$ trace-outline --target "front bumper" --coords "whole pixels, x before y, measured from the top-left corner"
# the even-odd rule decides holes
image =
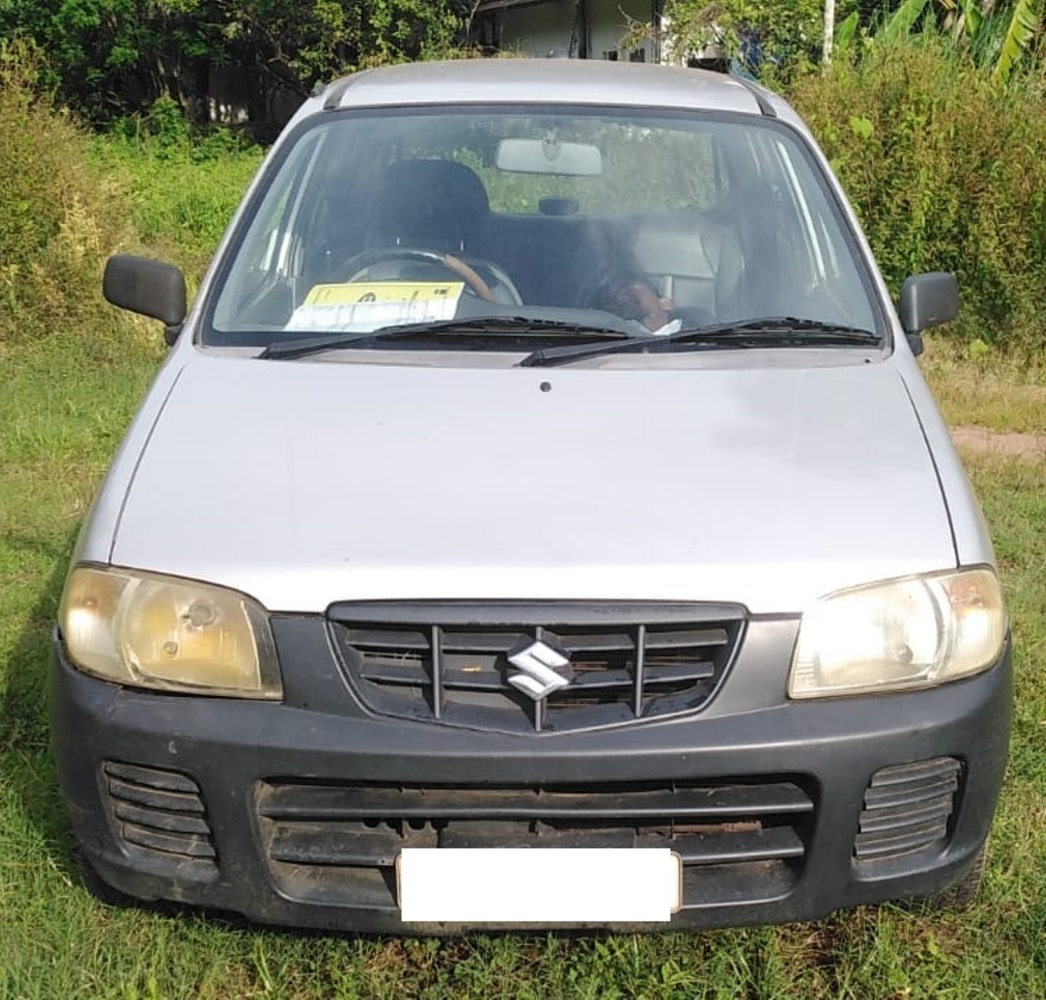
[[[363,708],[331,665],[325,632],[305,622],[288,622],[277,641],[293,644],[299,670],[286,674],[284,704],[152,694],[112,686],[71,669],[56,634],[52,686],[52,731],[64,797],[85,856],[104,881],[135,898],[167,900],[234,911],[261,923],[414,934],[461,931],[457,926],[404,924],[399,918],[393,869],[398,846],[670,846],[684,854],[684,904],[669,925],[644,925],[650,929],[777,923],[818,918],[837,908],[933,893],[963,877],[988,834],[1005,768],[1012,697],[1011,650],[987,673],[931,691],[791,704],[782,696],[794,622],[763,623],[760,642],[753,629],[729,681],[704,711],[684,717],[584,732],[532,734],[482,732],[377,716]]]

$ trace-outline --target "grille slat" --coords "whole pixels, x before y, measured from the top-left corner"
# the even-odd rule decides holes
[[[147,809],[117,801],[113,812],[119,820],[167,832],[209,835],[210,827],[201,814],[186,815],[175,813],[167,813],[159,810]]]
[[[853,850],[854,858],[864,864],[889,861],[930,849],[936,849],[946,841],[960,783],[962,767],[955,758],[937,758],[932,760],[884,768],[874,774],[864,795],[864,808],[859,819],[859,831],[855,838]]]
[[[667,817],[714,820],[736,815],[801,814],[812,811],[811,799],[797,786],[787,782],[764,785],[713,786],[677,789],[642,789],[621,795],[552,789],[466,789],[272,784],[259,804],[259,814],[267,818],[304,821],[398,817],[434,819],[563,818],[579,820],[618,819],[622,820]]]
[[[801,859],[804,853],[804,844],[793,829],[784,827],[737,832],[729,836],[711,833],[679,836],[657,835],[638,835],[634,830],[616,829],[585,831],[547,831],[537,835],[518,829],[487,830],[484,825],[463,823],[449,826],[438,832],[432,827],[402,835],[387,828],[381,834],[374,831],[339,831],[321,828],[294,830],[281,829],[270,842],[269,856],[274,861],[286,864],[338,867],[392,867],[403,848],[497,849],[506,848],[559,849],[566,848],[668,848],[680,855],[684,865],[728,864],[770,860]]]
[[[111,778],[124,779],[129,783],[136,784],[142,787],[184,793],[194,796],[199,796],[199,787],[193,779],[177,772],[143,767],[139,766],[109,761],[104,764],[104,772]]]
[[[898,833],[893,836],[885,837],[880,834],[872,835],[858,834],[855,840],[856,850],[862,859],[874,859],[880,857],[894,856],[916,850],[939,841],[945,837],[947,829],[947,816],[941,818],[936,822],[929,822],[913,826],[903,833]]]
[[[880,788],[872,786],[867,789],[865,796],[865,803],[868,808],[881,809],[899,807],[918,803],[934,797],[950,797],[958,787],[958,779],[955,774],[930,781],[921,781],[907,785],[896,784]]]
[[[445,667],[440,680],[443,690],[466,690],[499,691],[504,690],[504,678],[502,674],[490,669],[477,668]],[[713,664],[689,663],[659,665],[655,663],[645,683],[646,688],[698,683],[715,677]],[[417,667],[408,664],[383,661],[379,663],[367,662],[360,675],[367,681],[386,685],[417,686]],[[633,683],[633,676],[627,670],[595,670],[576,673],[569,691],[580,691],[601,689],[616,690]]]
[[[742,634],[744,610],[727,606],[681,605],[468,605],[438,604],[370,605],[340,604],[331,609],[331,630],[351,681],[367,705],[376,711],[405,718],[500,731],[565,731],[619,724],[699,709],[712,695],[728,667]],[[571,662],[558,670],[570,683],[535,700],[508,682],[520,672],[509,657],[537,639],[563,652]]]
[[[149,808],[174,812],[201,813],[205,810],[198,793],[170,792],[159,788],[130,783],[116,778],[110,778],[109,783],[110,794],[116,799],[139,804]]]
[[[125,824],[123,828],[124,839],[129,843],[175,856],[202,859],[215,859],[216,853],[208,837],[193,837],[167,835],[152,829]]]
[[[905,806],[892,809],[879,809],[863,813],[860,822],[860,833],[886,832],[901,829],[938,816],[946,816],[950,813],[952,805],[952,796],[943,796],[912,806]]]

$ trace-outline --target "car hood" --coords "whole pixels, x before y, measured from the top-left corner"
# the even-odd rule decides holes
[[[741,602],[754,612],[795,612],[825,593],[860,583],[956,565],[948,516],[920,425],[901,378],[889,363],[795,367],[668,370],[506,369],[258,360],[196,351],[180,374],[138,462],[115,534],[113,563],[215,582],[249,593],[273,611],[323,611],[331,602],[362,599],[455,599],[708,600]]]

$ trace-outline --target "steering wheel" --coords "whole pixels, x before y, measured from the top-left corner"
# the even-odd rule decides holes
[[[522,305],[522,299],[513,282],[501,267],[489,261],[473,258],[465,258],[429,249],[406,247],[387,247],[370,249],[354,256],[346,264],[347,282],[357,281],[367,276],[368,272],[378,264],[394,262],[421,263],[441,268],[464,282],[470,292],[484,301]],[[481,274],[481,269],[492,279],[489,283]]]

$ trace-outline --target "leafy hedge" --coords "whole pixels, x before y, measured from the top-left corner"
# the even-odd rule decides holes
[[[873,45],[857,65],[834,65],[827,74],[806,76],[792,82],[790,98],[818,136],[858,212],[887,279],[895,292],[908,274],[932,270],[952,270],[958,274],[963,297],[961,332],[989,343],[1025,348],[1042,346],[1046,332],[1046,81],[1041,74],[1012,81],[1008,87],[997,86],[966,56],[935,37]]]
[[[94,331],[114,326],[111,312],[99,296],[102,269],[106,255],[129,238],[126,192],[117,174],[92,167],[89,154],[91,140],[64,111],[55,108],[37,89],[33,59],[22,49],[0,45],[0,222],[0,345],[39,338],[58,326],[82,326],[86,321]]]

